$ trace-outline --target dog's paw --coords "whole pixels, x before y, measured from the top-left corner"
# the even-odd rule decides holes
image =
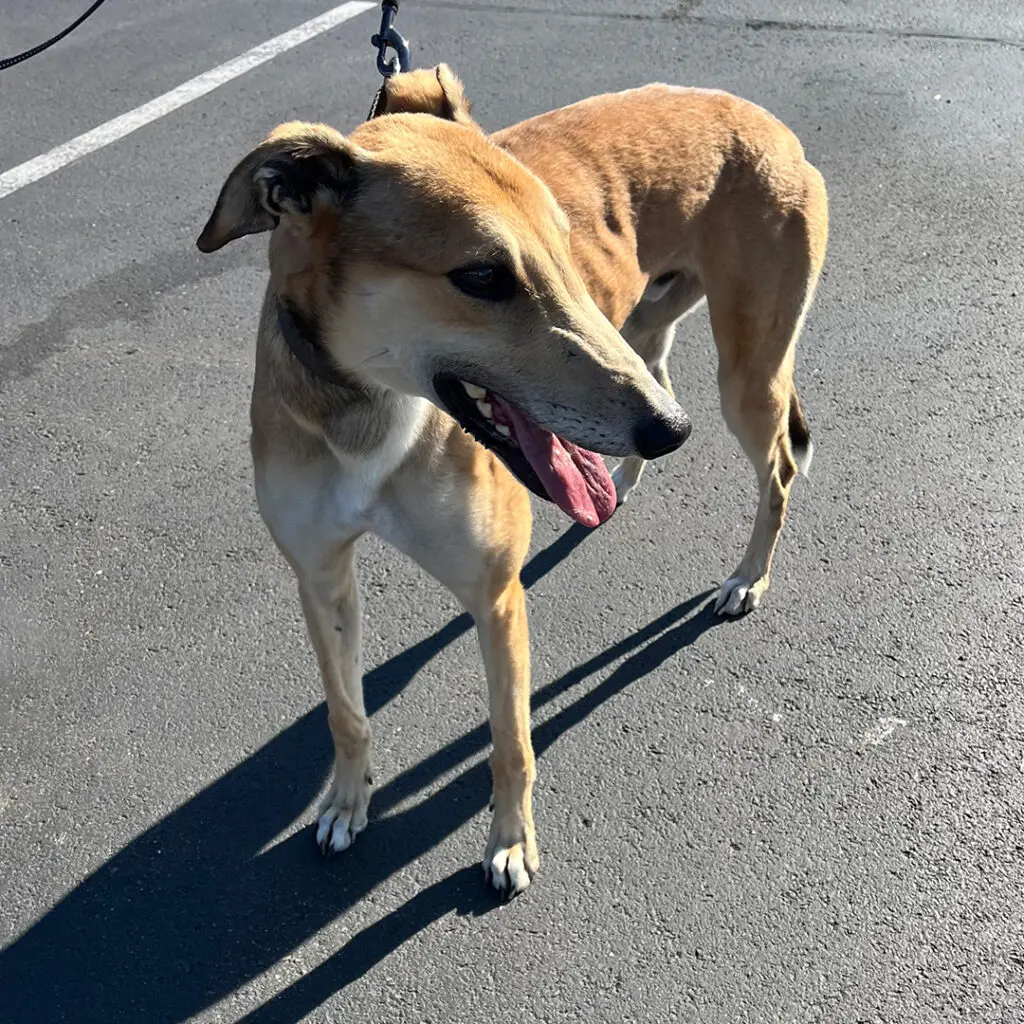
[[[343,766],[339,761],[336,767],[335,779],[320,809],[316,838],[321,854],[328,856],[342,852],[354,842],[356,836],[366,828],[372,781],[366,766],[349,763]]]
[[[516,896],[528,887],[539,868],[539,857],[532,823],[524,823],[518,815],[510,815],[500,821],[496,815],[492,822],[490,834],[483,861],[483,868],[486,879],[498,891],[511,897]]]
[[[764,577],[752,582],[743,575],[735,575],[724,582],[721,587],[715,605],[715,612],[720,615],[739,616],[750,612],[756,609],[768,587],[768,580]]]
[[[636,487],[644,469],[644,460],[634,458],[628,458],[620,462],[611,473],[611,478],[615,489],[617,500],[617,507],[624,504]]]

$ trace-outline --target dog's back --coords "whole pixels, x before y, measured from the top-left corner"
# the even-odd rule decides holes
[[[792,131],[762,107],[722,91],[656,84],[598,96],[529,119],[495,133],[492,138],[546,182],[573,224],[573,253],[599,305],[616,326],[621,327],[651,280],[684,267],[698,273],[715,219],[708,206],[729,204],[729,220],[743,222],[769,211],[780,218],[799,213],[814,221],[817,234],[828,225],[824,183]]]

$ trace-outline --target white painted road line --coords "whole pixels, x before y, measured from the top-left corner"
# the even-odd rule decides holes
[[[376,6],[368,0],[351,0],[253,48],[243,54],[200,75],[156,98],[0,175],[0,199],[49,175],[79,158],[119,140],[138,129],[156,120],[287,51]]]

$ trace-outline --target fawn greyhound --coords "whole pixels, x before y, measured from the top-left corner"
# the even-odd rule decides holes
[[[673,451],[688,437],[691,423],[673,399],[666,364],[676,322],[706,297],[718,356],[718,379],[723,417],[755,468],[760,498],[744,559],[722,586],[716,608],[727,615],[752,610],[763,597],[793,478],[811,462],[810,436],[793,383],[794,347],[825,256],[828,205],[823,180],[791,132],[761,108],[725,93],[657,85],[588,99],[487,136],[473,121],[459,80],[443,65],[389,78],[376,116],[346,137],[323,125],[284,123],[230,172],[197,245],[208,253],[243,235],[269,231],[269,281],[260,319],[251,410],[251,444],[259,512],[297,577],[301,602],[324,682],[336,771],[318,821],[317,840],[323,853],[342,851],[366,825],[370,793],[370,731],[362,693],[360,601],[354,568],[355,541],[369,530],[405,552],[453,592],[475,619],[488,683],[494,811],[483,866],[494,887],[516,893],[528,886],[539,865],[531,802],[535,769],[530,737],[530,664],[524,594],[519,577],[531,534],[528,488],[588,526],[600,524],[629,496],[647,461]],[[623,458],[610,475],[598,453]]]

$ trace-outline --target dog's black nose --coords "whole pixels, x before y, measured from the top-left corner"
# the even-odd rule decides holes
[[[650,419],[635,432],[634,440],[637,451],[643,459],[652,460],[665,455],[679,448],[691,434],[692,424],[688,416],[681,409],[677,409],[676,414],[669,416],[655,416]]]

